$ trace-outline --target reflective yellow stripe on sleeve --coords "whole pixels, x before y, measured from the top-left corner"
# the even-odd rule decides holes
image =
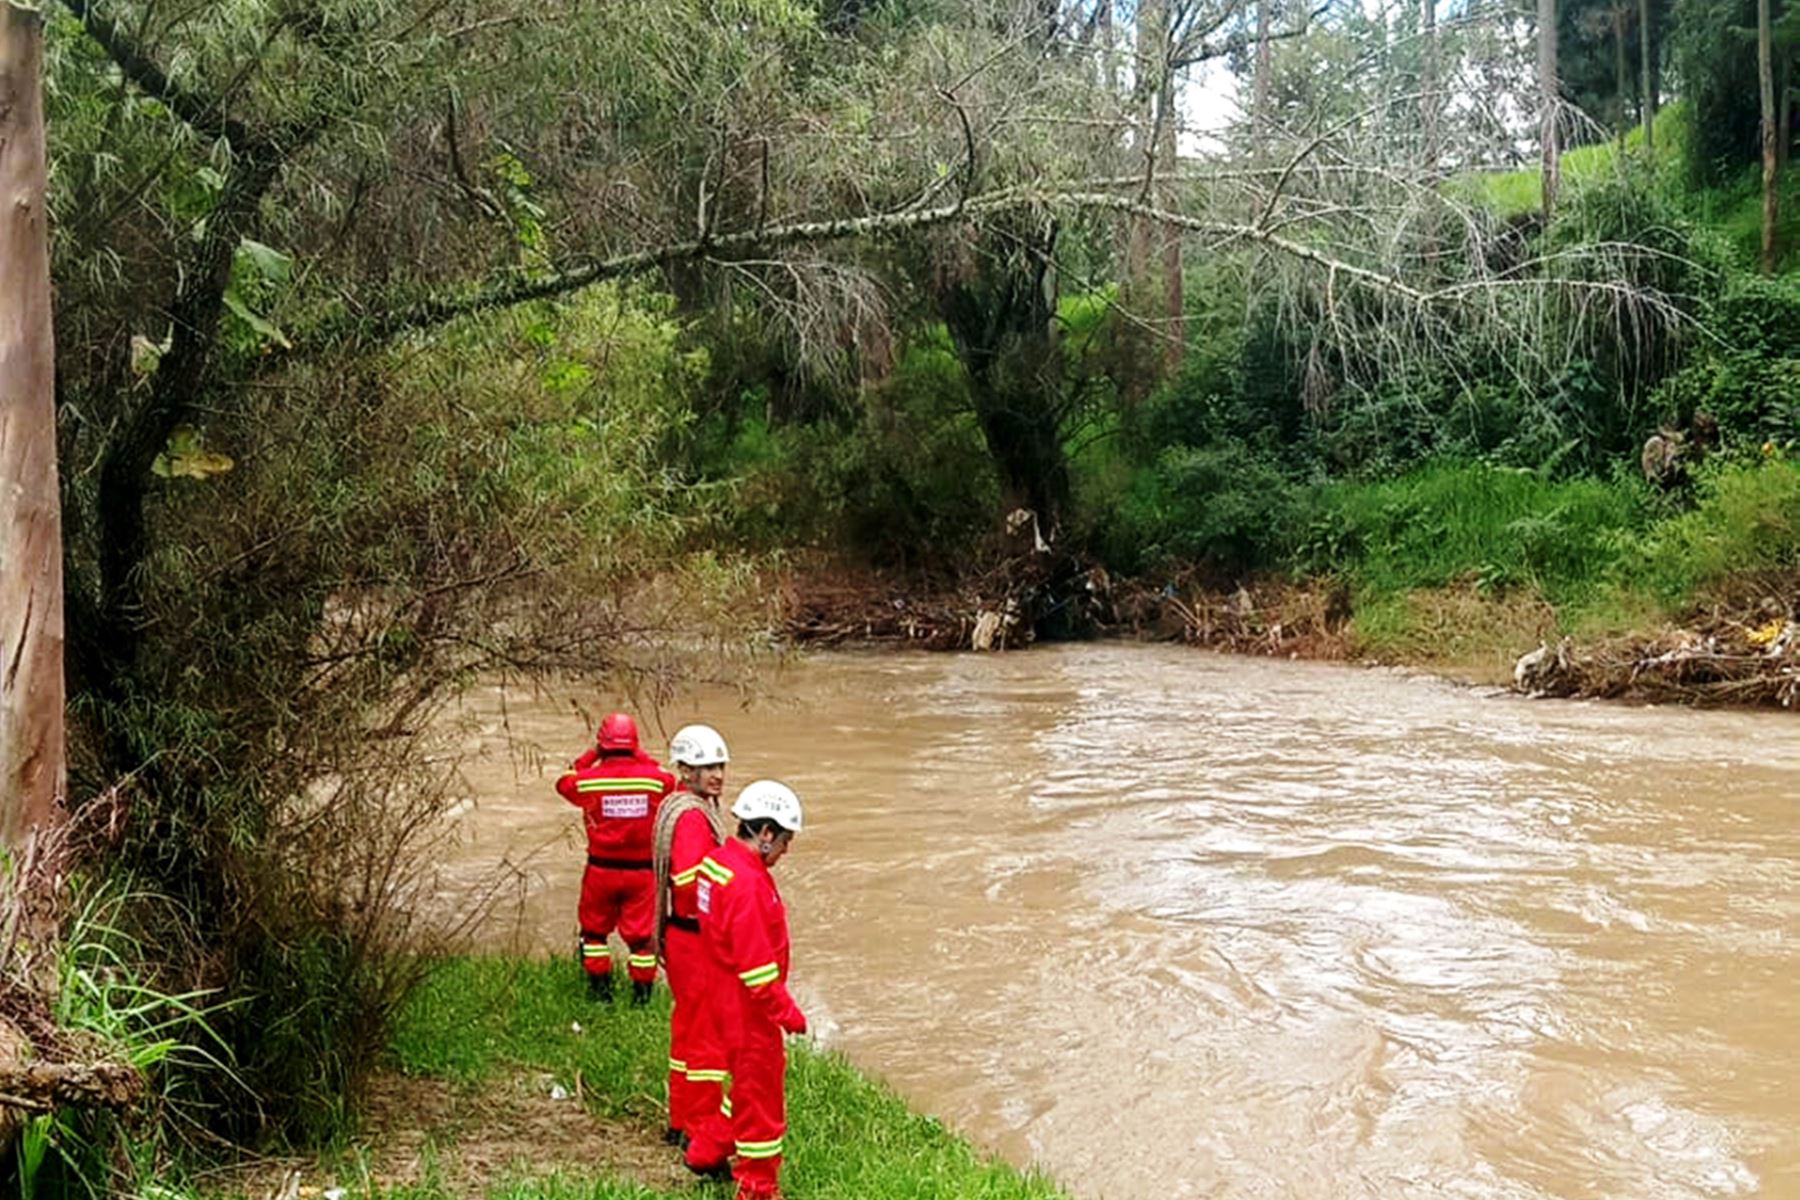
[[[695,882],[700,871],[700,865],[696,866],[672,875],[671,880],[675,886],[686,886]]]
[[[710,857],[705,859],[699,864],[698,871],[716,884],[724,885],[729,883],[734,876],[734,872],[720,864]]]
[[[771,962],[739,973],[739,977],[746,986],[753,988],[766,985],[775,981],[779,978],[780,973],[778,964]]]
[[[782,1153],[783,1139],[778,1138],[771,1141],[753,1142],[738,1141],[735,1146],[738,1156],[751,1159],[769,1158],[778,1156]]]
[[[582,792],[635,792],[660,790],[662,785],[661,781],[653,779],[603,777],[583,780],[577,784],[577,791]]]

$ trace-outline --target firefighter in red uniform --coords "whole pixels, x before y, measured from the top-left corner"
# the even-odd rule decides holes
[[[775,781],[757,781],[746,786],[731,807],[737,831],[700,865],[696,896],[702,939],[713,975],[709,996],[730,1077],[728,1132],[721,1117],[702,1119],[692,1131],[686,1165],[700,1173],[716,1170],[734,1151],[738,1200],[780,1200],[778,1182],[785,1130],[785,1053],[783,1033],[804,1034],[807,1021],[788,992],[789,940],[785,909],[769,869],[784,856],[803,822],[800,801],[790,788]]]
[[[689,725],[679,730],[671,742],[670,761],[680,776],[681,789],[662,804],[655,826],[654,851],[660,955],[672,998],[669,1064],[667,1142],[680,1144],[699,1115],[718,1112],[725,1073],[724,1052],[714,1033],[705,994],[709,978],[696,907],[696,883],[701,861],[716,850],[726,834],[720,803],[729,755],[725,740],[709,725]]]
[[[607,944],[608,934],[616,927],[627,946],[633,1005],[648,1004],[657,968],[653,940],[656,897],[651,857],[653,825],[659,803],[675,786],[674,778],[640,750],[636,722],[625,713],[611,713],[601,721],[596,746],[584,753],[557,782],[557,791],[584,812],[588,841],[587,868],[583,877],[579,911],[582,962],[591,998],[609,1001],[613,995],[612,960]]]

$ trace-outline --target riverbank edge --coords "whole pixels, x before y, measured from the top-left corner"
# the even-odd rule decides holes
[[[260,1163],[227,1183],[184,1193],[207,1200],[285,1195],[298,1200],[443,1200],[474,1195],[526,1200],[646,1200],[663,1197],[729,1198],[731,1185],[697,1180],[682,1168],[679,1151],[664,1142],[669,999],[660,981],[650,1007],[591,1001],[574,957],[462,956],[445,959],[410,998],[401,1014],[383,1070],[354,1100],[360,1131],[321,1156]],[[1067,1194],[1040,1172],[1016,1169],[910,1107],[892,1089],[813,1041],[790,1041],[783,1189],[792,1200],[890,1200],[921,1195],[980,1196],[987,1200],[1067,1200]]]
[[[1638,627],[1584,635],[1564,634],[1556,608],[1531,588],[1488,590],[1473,581],[1442,588],[1417,589],[1383,605],[1383,631],[1375,638],[1359,628],[1357,607],[1349,586],[1331,575],[1298,580],[1272,574],[1254,575],[1227,588],[1209,582],[1198,567],[1153,580],[1113,580],[1090,570],[1081,586],[1093,597],[1095,638],[1181,643],[1222,653],[1417,669],[1463,683],[1503,687],[1530,696],[1785,710],[1800,708],[1800,574],[1780,580],[1757,579],[1719,590],[1715,602],[1670,621],[1648,605]],[[1031,631],[1009,617],[1010,596],[991,587],[993,574],[962,582],[905,580],[879,572],[818,563],[789,568],[775,584],[780,637],[795,646],[865,646],[956,651],[1017,649],[1032,643]]]

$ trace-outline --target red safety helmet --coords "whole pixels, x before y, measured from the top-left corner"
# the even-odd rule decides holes
[[[630,715],[620,712],[613,712],[604,717],[599,727],[597,741],[599,749],[606,751],[637,751],[639,747],[639,732],[635,721]]]

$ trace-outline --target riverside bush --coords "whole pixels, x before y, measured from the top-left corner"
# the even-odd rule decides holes
[[[1644,523],[1646,494],[1628,481],[1609,482],[1583,478],[1551,482],[1534,473],[1475,462],[1444,461],[1392,479],[1369,483],[1333,483],[1315,493],[1316,511],[1309,544],[1301,547],[1299,559],[1313,569],[1347,568],[1362,589],[1379,595],[1468,581],[1490,590],[1519,586],[1535,587],[1553,600],[1575,595],[1605,575],[1626,536]],[[1349,557],[1332,565],[1320,551]]]
[[[316,1143],[342,1130],[396,1010],[428,958],[454,943],[463,914],[426,917],[420,906],[453,770],[433,734],[432,714],[484,670],[630,672],[668,653],[659,629],[704,629],[684,549],[715,521],[716,492],[690,487],[663,459],[688,422],[686,397],[702,364],[680,348],[666,298],[645,289],[598,287],[569,302],[533,304],[447,328],[430,347],[406,345],[283,376],[280,386],[245,393],[205,437],[228,437],[226,470],[166,480],[148,512],[155,538],[142,573],[144,650],[107,692],[72,696],[71,795],[82,799],[120,785],[130,804],[106,863],[170,902],[126,906],[119,920],[159,957],[160,984],[178,992],[216,988],[221,1007],[210,1024],[226,1052],[172,1066],[216,1132],[259,1143]],[[89,602],[93,563],[76,553],[70,562],[70,605]],[[657,597],[628,593],[649,576],[671,584]]]
[[[1714,336],[1694,359],[1662,384],[1656,394],[1656,406],[1665,420],[1682,426],[1698,411],[1709,412],[1718,422],[1728,446],[1734,441],[1742,448],[1755,448],[1765,441],[1783,443],[1800,437],[1800,328],[1800,277],[1763,278],[1737,275],[1713,306],[1709,323]]]
[[[965,555],[994,523],[1000,501],[993,463],[971,409],[963,370],[939,329],[922,336],[904,350],[891,376],[855,411],[818,420],[771,423],[761,413],[745,413],[734,422],[715,416],[697,438],[695,456],[703,477],[735,480],[733,530],[746,545],[761,548],[806,545],[848,549],[876,566],[931,567]]]
[[[1741,581],[1753,586],[1767,579],[1787,579],[1800,564],[1800,463],[1789,457],[1771,457],[1767,460],[1723,462],[1700,474],[1697,503],[1693,509],[1674,515],[1647,530],[1620,566],[1618,576],[1621,587],[1649,593],[1669,608],[1692,604],[1709,591]]]

